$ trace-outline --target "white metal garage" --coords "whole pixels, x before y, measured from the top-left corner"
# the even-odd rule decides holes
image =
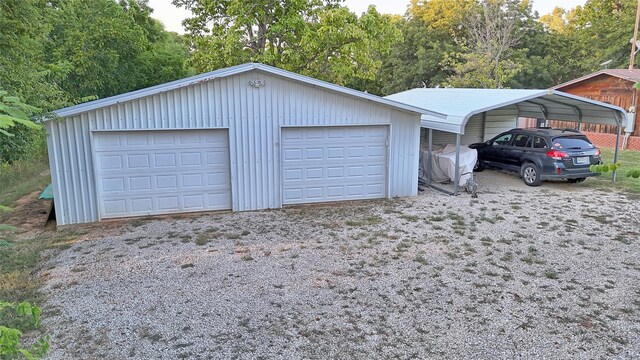
[[[445,115],[324,82],[261,64],[245,64],[55,111],[60,118],[46,122],[47,138],[57,223],[63,225],[96,221],[107,218],[226,209],[240,211],[279,208],[286,204],[410,196],[417,194],[421,115],[445,118]]]
[[[226,130],[192,131],[178,130],[173,131],[97,132],[93,136],[98,202],[101,218],[109,218],[144,215],[213,210],[231,209],[231,195],[228,135]]]
[[[294,204],[343,200],[382,198],[386,196],[388,126],[359,126],[357,127],[332,127],[286,128],[282,130],[283,178],[284,204]]]

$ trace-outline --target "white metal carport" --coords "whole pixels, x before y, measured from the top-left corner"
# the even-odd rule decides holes
[[[519,117],[526,117],[577,122],[579,130],[582,123],[613,125],[618,127],[614,162],[617,162],[621,127],[626,116],[625,112],[621,107],[554,90],[492,89],[429,88],[418,88],[387,96],[388,99],[431,110],[446,115],[444,119],[426,115],[421,117],[421,127],[428,130],[428,148],[431,149],[434,130],[455,134],[456,140],[456,170],[459,166],[459,152],[461,139],[471,118],[481,116],[483,141],[501,132],[514,128]],[[458,181],[460,174],[456,171],[453,195],[458,193]],[[614,171],[614,181],[616,176]]]

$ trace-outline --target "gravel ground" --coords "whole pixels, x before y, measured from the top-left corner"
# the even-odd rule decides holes
[[[487,170],[478,176],[481,186],[477,200],[464,193],[456,198],[429,189],[413,198],[303,207],[260,212],[211,214],[182,218],[136,219],[120,224],[120,232],[80,242],[50,260],[46,276],[43,327],[53,336],[49,359],[201,358],[278,359],[314,358],[357,359],[392,358],[503,359],[526,358],[579,359],[640,358],[640,213],[637,196],[600,191],[579,185],[548,182],[537,188],[528,188],[515,176]]]

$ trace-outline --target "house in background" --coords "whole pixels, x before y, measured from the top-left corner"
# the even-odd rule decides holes
[[[605,69],[600,71],[587,75],[553,87],[552,89],[619,106],[629,112],[634,124],[632,132],[625,134],[627,129],[623,129],[623,134],[627,135],[623,144],[628,149],[640,150],[640,121],[636,111],[630,111],[640,106],[638,91],[633,87],[635,83],[640,81],[640,69]],[[615,147],[616,135],[616,126],[597,124],[583,124],[582,129],[596,146],[607,147]],[[575,127],[575,123],[568,123],[557,121],[550,121],[550,127],[565,128]]]

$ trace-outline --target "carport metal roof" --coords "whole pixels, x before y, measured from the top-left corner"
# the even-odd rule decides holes
[[[464,134],[465,126],[471,116],[492,110],[503,108],[514,108],[518,110],[520,117],[542,118],[551,120],[574,121],[580,123],[590,123],[620,126],[626,115],[625,111],[620,107],[574,95],[555,90],[492,89],[441,88],[417,88],[385,97],[388,99],[414,106],[431,110],[446,115],[445,119],[424,114],[422,118],[422,127],[460,134]]]
[[[385,97],[392,100],[416,107],[428,109],[441,114],[445,114],[446,118],[438,117],[427,114],[421,115],[421,127],[429,129],[429,160],[431,160],[431,145],[432,130],[439,130],[457,134],[456,139],[456,150],[454,186],[453,195],[458,195],[459,169],[460,135],[464,134],[466,124],[473,115],[499,109],[517,109],[519,117],[527,117],[540,118],[551,120],[572,121],[579,123],[588,123],[618,126],[614,164],[618,158],[618,147],[620,136],[620,128],[626,116],[625,110],[617,106],[554,90],[496,89],[442,88],[417,88]],[[613,181],[616,181],[616,171],[613,175]],[[448,192],[436,186],[430,185],[437,189]]]

